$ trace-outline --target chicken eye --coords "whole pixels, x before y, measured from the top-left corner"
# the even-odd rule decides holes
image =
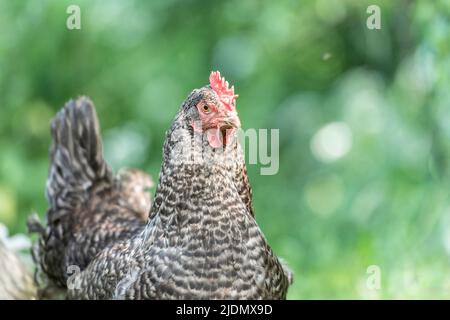
[[[201,108],[204,113],[209,113],[211,111],[208,105],[207,106],[206,104],[201,107]]]

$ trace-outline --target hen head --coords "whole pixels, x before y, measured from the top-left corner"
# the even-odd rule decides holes
[[[190,124],[195,132],[206,134],[209,145],[213,148],[225,147],[229,141],[229,137],[234,133],[236,129],[240,127],[240,121],[236,109],[236,102],[237,95],[234,94],[234,86],[230,88],[228,82],[220,76],[220,72],[212,72],[209,78],[210,83],[200,89],[195,89],[188,98],[185,106]]]

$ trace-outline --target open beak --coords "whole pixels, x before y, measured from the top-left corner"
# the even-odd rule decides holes
[[[231,129],[235,128],[239,128],[241,125],[239,118],[237,115],[237,113],[231,113],[233,114],[228,114],[222,121],[220,129],[223,130]]]
[[[209,144],[214,148],[218,148],[226,146],[229,140],[230,135],[236,130],[234,129],[240,128],[240,121],[238,117],[236,112],[231,113],[227,113],[224,117],[220,119],[216,127],[211,128],[206,131],[208,139]]]

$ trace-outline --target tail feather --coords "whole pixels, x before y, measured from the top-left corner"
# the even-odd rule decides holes
[[[77,215],[84,211],[79,209],[85,204],[89,198],[91,189],[101,183],[107,186],[113,183],[112,171],[103,158],[102,143],[97,115],[92,102],[87,97],[82,97],[69,101],[60,112],[56,115],[51,124],[52,144],[50,151],[50,165],[46,188],[46,194],[50,207],[47,212],[47,225],[45,232],[41,232],[40,241],[34,253],[35,261],[39,263],[43,272],[52,280],[59,284],[64,287],[67,276],[66,263],[66,251],[71,241],[77,221]],[[31,228],[39,229],[35,222],[30,224]]]
[[[91,101],[84,96],[75,100],[69,101],[53,120],[51,125],[51,129],[53,142],[50,153],[51,161],[46,191],[47,198],[52,209],[58,211],[58,215],[63,214],[65,210],[71,210],[85,200],[88,191],[92,185],[101,180],[112,181],[112,171],[103,158],[102,144],[97,114]]]

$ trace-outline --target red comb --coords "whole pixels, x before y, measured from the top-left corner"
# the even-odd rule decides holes
[[[219,71],[211,72],[209,79],[211,88],[214,90],[219,97],[221,101],[229,110],[233,110],[235,107],[235,99],[239,96],[234,93],[234,85],[229,89],[229,83],[223,78],[221,76]]]

